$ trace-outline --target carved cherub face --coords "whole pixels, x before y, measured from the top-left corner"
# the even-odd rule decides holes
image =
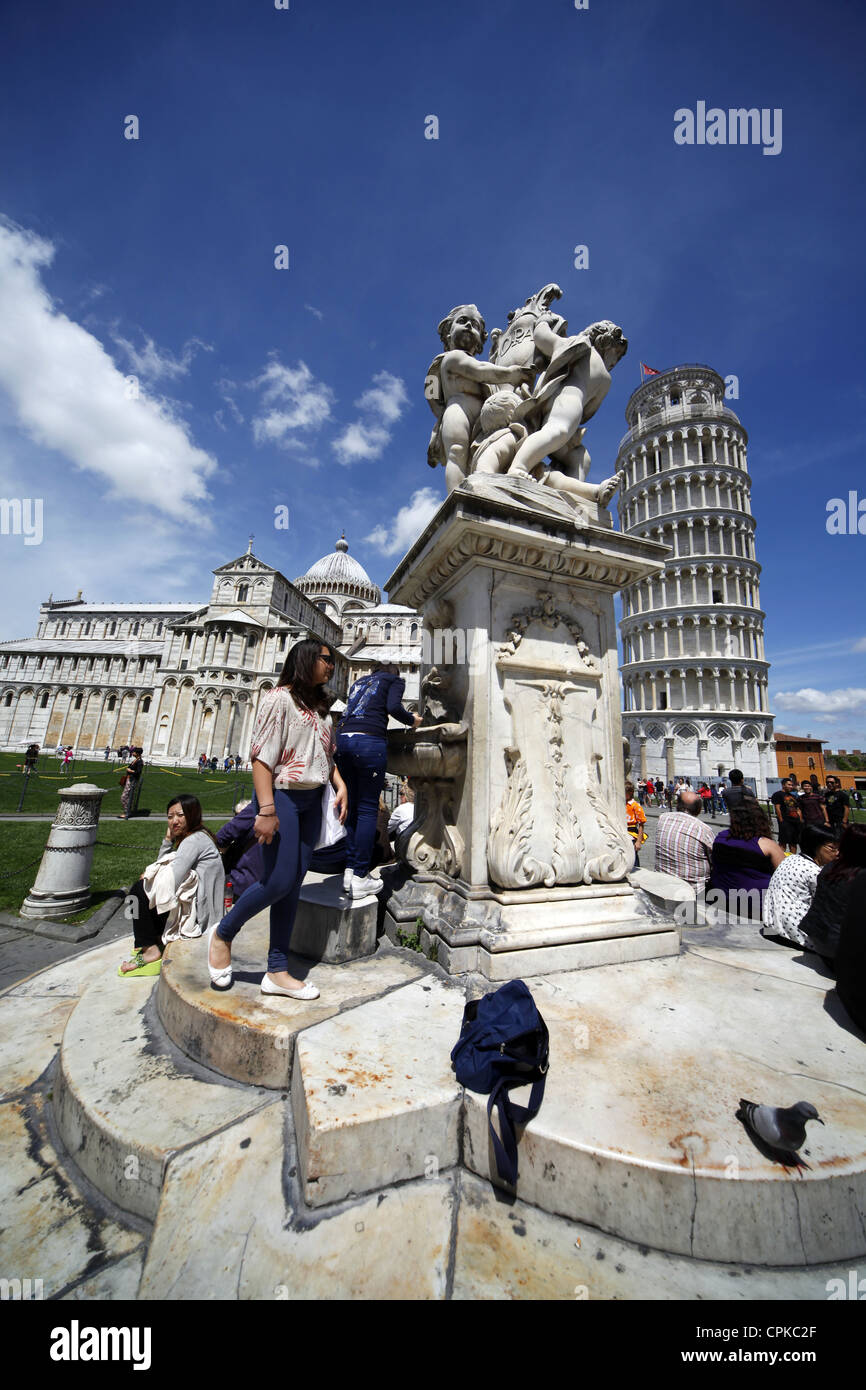
[[[610,321],[597,321],[585,329],[584,333],[599,353],[609,372],[626,354],[628,347],[628,341],[624,336],[621,328]]]
[[[475,305],[459,305],[439,325],[439,335],[446,348],[462,350],[476,356],[483,347],[487,337],[484,319]]]

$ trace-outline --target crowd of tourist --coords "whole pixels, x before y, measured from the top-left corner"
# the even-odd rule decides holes
[[[866,826],[851,822],[852,795],[844,791],[836,775],[828,776],[823,789],[810,779],[799,784],[787,777],[771,799],[779,839],[774,838],[769,815],[735,768],[721,792],[730,823],[716,833],[702,818],[709,803],[700,786],[696,791],[681,778],[673,809],[659,814],[655,839],[655,869],[685,879],[695,891],[697,902],[736,921],[760,921],[764,936],[818,955],[836,978],[839,996],[858,1025],[866,1028],[866,907]],[[633,800],[629,783],[626,789],[630,833]]]

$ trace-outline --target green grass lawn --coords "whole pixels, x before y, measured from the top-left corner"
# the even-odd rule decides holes
[[[236,801],[248,799],[252,793],[252,772],[199,774],[195,768],[168,768],[145,765],[138,803],[139,814],[148,809],[152,816],[163,817],[170,797],[182,791],[199,797],[205,814],[230,818]],[[59,789],[81,781],[109,789],[102,802],[102,819],[120,814],[120,779],[124,765],[101,760],[76,760],[71,771],[62,772],[58,758],[41,754],[35,775],[28,778],[21,812],[27,814],[53,813],[57,810]],[[17,812],[24,782],[23,756],[15,753],[0,753],[0,813],[8,814]]]
[[[126,889],[155,858],[165,833],[166,823],[163,815],[130,822],[101,820],[94,855],[91,876],[92,902],[81,916],[87,916],[107,899],[115,889]],[[15,913],[33,885],[50,828],[50,822],[0,821],[0,910]],[[225,816],[207,820],[213,832],[224,822]]]

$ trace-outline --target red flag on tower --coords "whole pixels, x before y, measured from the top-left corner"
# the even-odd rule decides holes
[[[642,362],[640,364],[642,379],[646,376],[659,375],[660,371],[649,366]]]

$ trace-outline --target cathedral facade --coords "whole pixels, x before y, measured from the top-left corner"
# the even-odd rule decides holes
[[[381,594],[340,538],[334,550],[293,583],[252,553],[252,540],[246,554],[215,569],[210,601],[204,604],[100,604],[50,598],[41,606],[35,638],[0,643],[0,747],[17,752],[33,741],[47,749],[71,745],[81,756],[127,745],[142,746],[145,758],[158,763],[195,762],[201,753],[221,759],[229,753],[247,758],[259,702],[275,686],[290,646],[311,634],[331,644],[339,654],[333,684],[339,696],[376,661],[396,661],[406,681],[406,701],[417,701],[421,653],[420,618],[412,609],[381,603]]]

